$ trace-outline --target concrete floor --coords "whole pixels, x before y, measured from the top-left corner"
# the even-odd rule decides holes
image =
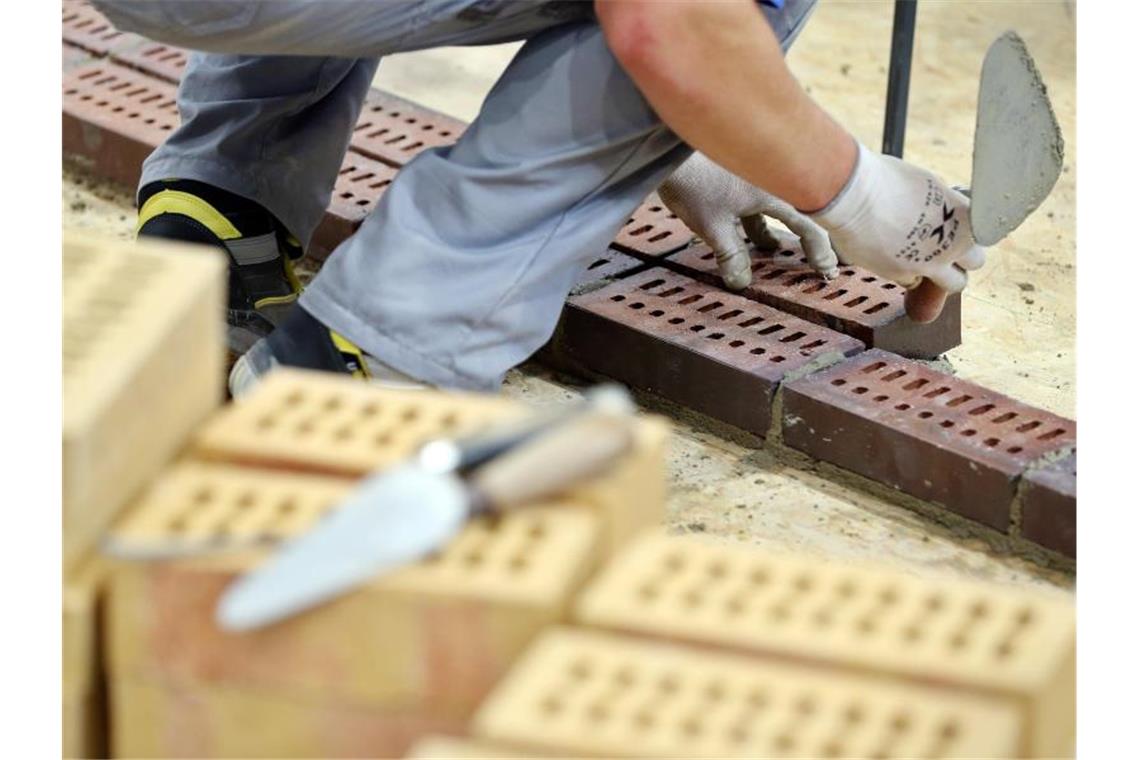
[[[973,279],[964,299],[964,343],[946,357],[959,374],[1060,414],[1075,415],[1075,20],[1071,2],[927,0],[920,4],[906,156],[956,183],[968,182],[978,75],[986,47],[1000,32],[1013,27],[1024,37],[1046,81],[1068,143],[1065,171],[1052,196],[1022,228],[990,252],[988,264]],[[1013,583],[1072,588],[1072,576],[1007,555],[858,487],[849,477],[737,444],[703,424],[678,419],[668,465],[672,486],[667,519],[675,530],[839,557],[870,558],[902,567]],[[890,2],[830,2],[824,1],[789,57],[790,64],[812,94],[864,142],[879,147],[892,9]],[[376,84],[468,121],[518,45],[461,49],[449,48],[391,57],[381,65]],[[64,224],[95,229],[126,239],[134,226],[131,194],[64,168]],[[534,367],[511,372],[504,393],[541,404],[576,393],[575,386]]]

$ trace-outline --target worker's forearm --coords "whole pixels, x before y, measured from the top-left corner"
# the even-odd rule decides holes
[[[652,4],[636,0],[599,0],[595,6],[613,53],[663,120],[685,141],[737,175],[808,212],[822,208],[838,194],[851,173],[857,153],[853,138],[805,93],[788,70],[774,35],[752,0],[682,1]]]

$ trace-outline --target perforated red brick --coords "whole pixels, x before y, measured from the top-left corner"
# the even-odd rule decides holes
[[[137,183],[142,162],[180,122],[175,99],[176,87],[120,65],[103,61],[99,61],[64,74],[63,109],[63,147],[65,152],[84,156],[92,162],[93,171],[109,179],[129,185]]]
[[[1077,462],[1075,452],[1064,459],[1028,473],[1025,477],[1026,485],[1022,497],[1022,517],[1021,532],[1023,537],[1045,547],[1076,559],[1077,514],[1076,491]]]
[[[65,0],[62,4],[62,36],[64,44],[82,48],[96,55],[102,56],[122,47],[138,45],[144,39],[136,35],[118,32],[101,13],[87,2],[79,0]]]
[[[571,291],[573,295],[589,292],[648,267],[643,261],[611,248],[602,252],[590,261],[578,282]]]
[[[187,62],[189,51],[176,47],[147,41],[142,45],[122,51],[114,51],[111,55],[112,59],[148,74],[173,83],[180,81]]]
[[[656,193],[652,193],[621,229],[614,241],[615,246],[640,258],[651,260],[678,250],[691,242],[695,236],[690,229],[666,208]]]
[[[917,358],[933,358],[961,343],[961,298],[958,294],[949,299],[940,317],[934,323],[920,324],[912,321],[904,314],[904,288],[857,267],[843,267],[835,281],[825,281],[808,265],[798,241],[788,235],[781,239],[787,244],[777,253],[764,253],[753,248],[753,283],[739,294],[857,338],[870,346]],[[663,260],[663,264],[695,279],[721,287],[714,253],[705,243],[698,243]]]
[[[313,237],[308,253],[317,258],[324,258],[342,241],[354,232],[366,216],[375,206],[381,195],[395,177],[396,170],[386,164],[349,151],[346,155],[335,184],[329,206]]]
[[[802,369],[808,362],[829,353],[852,355],[864,347],[857,340],[660,268],[654,268],[569,300],[556,338],[556,349],[575,365],[651,392],[758,435],[766,435],[771,421],[771,405],[777,387],[789,373]]]
[[[871,350],[853,359],[784,386],[782,435],[786,444],[817,458],[840,466],[1003,531],[1009,528],[1010,508],[1018,478],[1036,459],[1076,443],[1076,423],[1027,405],[977,385],[881,350]]]
[[[367,96],[352,136],[350,149],[400,168],[425,149],[454,143],[467,126],[462,122],[394,95],[374,88]]]

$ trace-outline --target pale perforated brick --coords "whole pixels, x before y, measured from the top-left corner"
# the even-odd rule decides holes
[[[64,0],[62,4],[62,36],[64,44],[81,48],[95,55],[103,56],[114,50],[141,44],[144,40],[136,35],[119,32],[98,10],[85,0]]]
[[[112,52],[111,57],[114,61],[127,65],[149,75],[177,84],[181,79],[187,64],[190,51],[173,46],[148,41],[143,44]]]
[[[707,543],[656,533],[637,542],[604,569],[579,598],[575,618],[582,623],[653,636],[689,641],[768,657],[815,662],[847,671],[878,673],[921,683],[931,683],[1003,697],[1017,705],[1023,716],[1022,752],[1035,756],[1061,756],[1071,752],[1075,726],[1075,612],[1070,601],[1058,595],[1003,588],[987,584],[918,577],[875,566],[824,561],[812,556],[759,553],[751,546]]]
[[[1012,705],[984,697],[950,694],[924,688],[823,671],[790,663],[777,663],[565,627],[546,633],[521,659],[474,718],[475,734],[491,741],[569,756],[712,757],[1017,757],[1018,720]]]
[[[286,695],[375,704],[473,709],[519,650],[541,627],[564,618],[571,597],[598,559],[600,536],[598,516],[569,500],[523,506],[500,518],[484,517],[471,521],[453,541],[425,560],[382,575],[339,599],[266,628],[243,634],[224,633],[213,622],[218,598],[235,577],[256,567],[267,556],[258,544],[275,544],[303,533],[341,503],[354,486],[349,480],[184,461],[157,480],[112,534],[111,547],[140,557],[168,547],[176,551],[200,546],[227,550],[163,562],[121,561],[113,578],[110,651],[114,677],[182,684],[187,688],[201,684],[270,690]]]
[[[152,242],[141,244],[93,239],[66,234],[63,255],[63,496],[65,562],[77,561],[118,511],[184,443],[191,431],[221,400],[223,374],[224,258],[205,247]]]

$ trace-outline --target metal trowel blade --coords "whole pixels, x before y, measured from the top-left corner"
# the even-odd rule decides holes
[[[1023,40],[1010,30],[993,42],[986,55],[981,76],[973,156],[970,221],[974,237],[980,245],[989,246],[999,242],[1020,225],[1048,196],[1061,172],[1064,155],[1064,141],[1044,84]]]

